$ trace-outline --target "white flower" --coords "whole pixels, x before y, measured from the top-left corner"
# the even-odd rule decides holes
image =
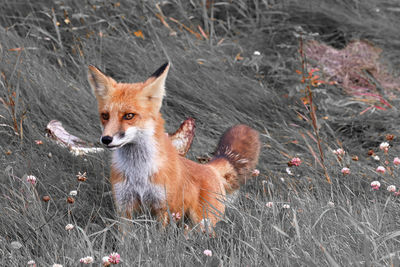
[[[51,266],[53,267],[64,267],[60,264],[56,264],[56,263]]]
[[[391,192],[395,192],[396,190],[396,186],[394,185],[390,185],[387,187],[387,191]]]
[[[70,191],[69,195],[72,196],[76,196],[78,192],[76,191],[78,190],[74,190]]]
[[[282,207],[285,209],[289,209],[290,207],[290,205],[288,204],[284,204]]]
[[[254,51],[253,55],[258,56],[262,55],[261,54],[259,51]]]
[[[36,267],[36,262],[33,260],[31,260],[27,262],[28,267]]]
[[[345,153],[345,151],[341,148],[337,148],[339,149],[333,150],[333,153],[336,155],[344,155]]]
[[[330,201],[326,204],[330,207],[333,208],[335,206],[334,202]]]
[[[205,250],[204,250],[203,254],[210,257],[212,256],[212,251],[207,249]]]
[[[372,156],[375,161],[380,161],[380,157],[378,155],[374,155]]]
[[[266,205],[266,207],[270,208],[273,207],[273,202],[267,202]]]
[[[107,266],[111,265],[110,258],[109,256],[104,256],[102,259],[103,266]]]
[[[65,226],[65,230],[69,231],[73,229],[74,229],[74,225],[72,224],[68,224]]]
[[[80,260],[81,263],[88,264],[93,263],[94,260],[93,257],[89,256],[82,258]]]
[[[381,151],[382,150],[388,151],[387,150],[389,147],[389,143],[387,142],[382,142],[379,147],[380,147]]]
[[[371,182],[371,187],[379,189],[381,185],[379,181],[375,181]]]
[[[287,174],[292,176],[293,175],[294,175],[292,171],[288,166],[286,169]]]
[[[376,186],[380,187],[381,185],[379,181],[373,181],[372,183],[371,181],[371,186]]]

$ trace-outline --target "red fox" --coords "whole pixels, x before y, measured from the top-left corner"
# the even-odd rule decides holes
[[[98,108],[103,128],[101,142],[108,148],[113,150],[110,181],[112,185],[113,195],[117,208],[123,217],[130,218],[144,207],[150,210],[165,225],[168,221],[168,212],[183,215],[190,219],[192,223],[197,224],[206,219],[214,227],[226,210],[224,202],[226,195],[235,191],[246,181],[257,164],[260,147],[259,135],[257,131],[245,125],[236,125],[225,132],[219,143],[214,156],[208,164],[198,164],[179,155],[164,130],[164,122],[160,110],[165,92],[165,82],[170,67],[170,63],[165,63],[152,75],[145,82],[135,83],[119,83],[93,66],[89,66],[88,75],[88,80],[98,101]]]

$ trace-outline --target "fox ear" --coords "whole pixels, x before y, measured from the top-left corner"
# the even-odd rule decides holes
[[[145,83],[146,85],[143,89],[142,94],[150,100],[155,102],[157,107],[160,108],[161,106],[162,101],[163,97],[165,94],[165,83],[166,79],[169,69],[170,65],[168,61],[167,63],[163,64],[160,68],[151,75]]]
[[[114,80],[103,73],[98,69],[95,67],[91,65],[89,65],[88,70],[88,80],[91,87],[97,98],[104,98],[108,93],[110,86]]]

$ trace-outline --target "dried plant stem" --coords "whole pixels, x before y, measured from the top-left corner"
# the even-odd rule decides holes
[[[57,24],[57,20],[54,8],[52,8],[52,19],[53,25],[55,29],[57,36],[58,44],[61,50],[64,50],[63,44],[62,43],[61,36],[58,25]]]
[[[318,148],[320,156],[320,161],[323,167],[324,172],[327,182],[331,184],[332,183],[326,167],[324,161],[324,155],[322,150],[321,141],[319,134],[319,131],[317,122],[316,109],[313,103],[313,98],[310,83],[307,83],[305,93],[309,103],[310,107],[310,113],[312,124],[312,125],[317,141]],[[306,81],[306,77],[305,74],[307,70],[306,61],[306,57],[304,53],[303,46],[303,40],[301,36],[301,34],[299,40],[300,46],[299,51],[301,59],[302,75],[302,81]]]

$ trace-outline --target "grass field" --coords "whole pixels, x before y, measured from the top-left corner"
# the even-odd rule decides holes
[[[0,6],[0,225],[0,266],[28,266],[28,261],[34,260],[37,266],[51,266],[56,263],[66,266],[81,266],[80,259],[87,256],[94,257],[93,266],[100,266],[102,257],[116,251],[121,257],[120,266],[202,266],[400,266],[400,207],[398,193],[386,190],[389,185],[400,187],[400,166],[394,163],[395,157],[400,157],[399,87],[376,86],[381,99],[353,94],[338,84],[321,83],[314,87],[310,79],[301,80],[309,71],[315,66],[299,53],[300,37],[306,42],[312,39],[342,50],[353,40],[366,40],[383,51],[379,60],[393,79],[397,79],[400,65],[400,39],[398,32],[400,4],[393,0],[303,1],[299,0],[169,1],[66,0],[62,1],[30,0],[2,0]],[[44,128],[51,119],[60,120],[69,132],[98,146],[101,131],[96,101],[87,82],[87,66],[92,63],[119,81],[134,82],[144,80],[167,60],[171,63],[162,111],[168,132],[173,132],[186,117],[196,118],[196,136],[187,157],[193,159],[211,155],[223,131],[236,123],[245,123],[260,131],[262,146],[258,168],[261,174],[241,188],[237,198],[229,207],[224,218],[217,226],[215,238],[194,231],[186,237],[181,228],[171,225],[165,229],[153,218],[143,216],[127,222],[116,216],[108,180],[110,152],[75,156],[46,137]],[[300,166],[287,166],[293,157],[301,158]],[[122,223],[130,229],[124,237],[118,229]],[[71,190],[77,190],[73,203],[66,202]],[[27,182],[28,174],[37,177],[36,186]],[[78,172],[87,174],[87,181],[77,181]],[[386,151],[380,148],[382,141],[391,145]],[[380,181],[380,188],[371,188],[372,181]],[[340,148],[346,152],[337,156],[332,152]],[[319,70],[322,81],[330,78]],[[312,92],[312,106],[307,94],[309,88]],[[67,223],[75,227],[71,230],[64,229]],[[204,250],[211,250],[212,256],[205,255]],[[377,166],[385,167],[382,173]]]

